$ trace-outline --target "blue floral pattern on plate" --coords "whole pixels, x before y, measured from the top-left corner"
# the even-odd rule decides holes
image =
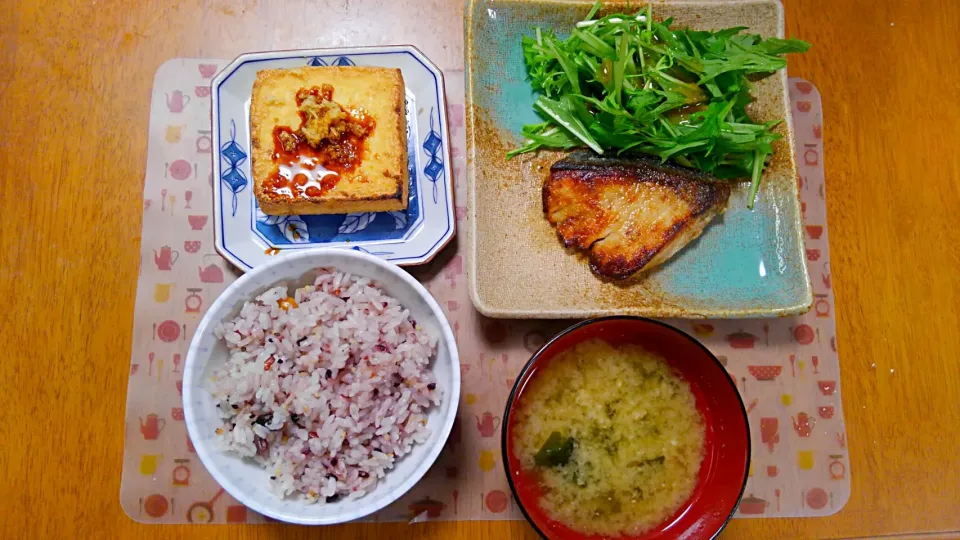
[[[308,63],[309,66],[354,66],[356,65],[348,56],[341,56],[337,57],[331,63],[319,56],[310,59]]]
[[[223,182],[227,184],[233,195],[232,200],[232,214],[236,215],[238,195],[247,185],[248,181],[246,176],[240,168],[246,161],[248,156],[236,141],[236,124],[234,120],[231,120],[230,141],[223,144],[220,148],[220,153],[221,159],[225,161],[227,165],[220,177]]]
[[[429,157],[429,162],[423,170],[431,182],[433,187],[432,191],[434,204],[438,203],[438,188],[437,184],[444,169],[442,155],[443,150],[442,139],[439,134],[434,128],[434,109],[430,110],[430,130],[423,144],[423,149]]]
[[[267,261],[271,255],[280,251],[325,246],[353,249],[381,256],[402,265],[422,264],[434,256],[455,234],[452,180],[449,166],[449,136],[444,111],[446,106],[441,72],[415,48],[407,46],[252,53],[240,56],[215,78],[212,87],[214,142],[220,150],[220,159],[215,161],[214,201],[215,244],[221,254],[243,270]],[[249,146],[249,99],[256,72],[263,69],[305,66],[379,66],[400,68],[404,76],[409,185],[408,207],[405,211],[330,215],[272,216],[261,212],[248,185],[251,174],[247,150]]]

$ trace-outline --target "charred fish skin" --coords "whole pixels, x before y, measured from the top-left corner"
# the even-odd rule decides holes
[[[599,156],[590,151],[578,151],[554,163],[542,190],[543,209],[565,247],[588,252],[591,270],[601,278],[618,281],[629,280],[663,263],[701,234],[708,223],[725,210],[731,189],[729,183],[717,180],[702,172],[647,157],[628,158]]]

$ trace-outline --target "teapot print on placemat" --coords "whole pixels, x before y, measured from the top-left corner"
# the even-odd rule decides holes
[[[175,90],[172,94],[170,93],[165,94],[167,106],[170,112],[177,113],[182,112],[190,100],[190,97],[179,90]]]
[[[199,276],[202,283],[222,283],[224,279],[222,271],[216,264],[210,264],[205,267],[199,267]]]
[[[145,440],[156,440],[165,426],[165,420],[159,418],[157,414],[151,413],[147,415],[146,420],[140,417],[140,431]]]
[[[203,267],[198,267],[200,281],[203,283],[223,283],[224,279],[224,275],[222,269],[214,263],[210,263]],[[208,256],[212,256],[212,254],[204,255],[203,260],[206,262]]]
[[[805,438],[810,436],[814,427],[816,422],[816,418],[811,416],[804,412],[800,412],[796,417],[793,417],[793,427],[798,436]]]
[[[494,436],[496,430],[499,426],[500,422],[500,418],[489,412],[484,412],[481,418],[475,415],[477,428],[482,437],[488,438]]]
[[[165,245],[160,248],[159,252],[154,249],[155,257],[155,263],[159,270],[170,270],[177,260],[180,253],[170,247]]]

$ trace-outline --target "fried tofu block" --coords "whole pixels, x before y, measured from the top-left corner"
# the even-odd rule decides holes
[[[346,67],[307,67],[258,71],[253,88],[250,113],[253,181],[255,195],[262,211],[268,214],[328,214],[403,210],[407,207],[408,193],[407,147],[405,123],[404,83],[400,69],[350,66]]]
[[[627,159],[598,157],[591,152],[577,152],[552,165],[549,180],[543,185],[543,209],[565,246],[588,252],[591,270],[600,277],[615,280],[629,279],[664,262],[698,236],[713,217],[724,211],[730,194],[730,185],[697,171],[647,158]]]

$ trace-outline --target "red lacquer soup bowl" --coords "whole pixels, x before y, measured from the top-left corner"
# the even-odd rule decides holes
[[[709,539],[717,536],[734,514],[743,494],[749,470],[750,444],[747,414],[735,384],[717,358],[696,340],[679,330],[657,321],[636,317],[607,317],[582,322],[560,333],[537,352],[526,365],[519,376],[507,401],[502,442],[505,467],[511,489],[524,514],[539,534],[549,539],[598,540],[605,537],[580,533],[549,517],[539,506],[540,488],[534,473],[524,470],[513,450],[514,408],[523,407],[523,392],[528,382],[559,353],[583,341],[598,338],[615,345],[636,344],[664,358],[675,371],[689,383],[696,400],[696,405],[705,422],[705,450],[696,486],[690,498],[667,520],[640,536],[620,537],[640,540]]]

